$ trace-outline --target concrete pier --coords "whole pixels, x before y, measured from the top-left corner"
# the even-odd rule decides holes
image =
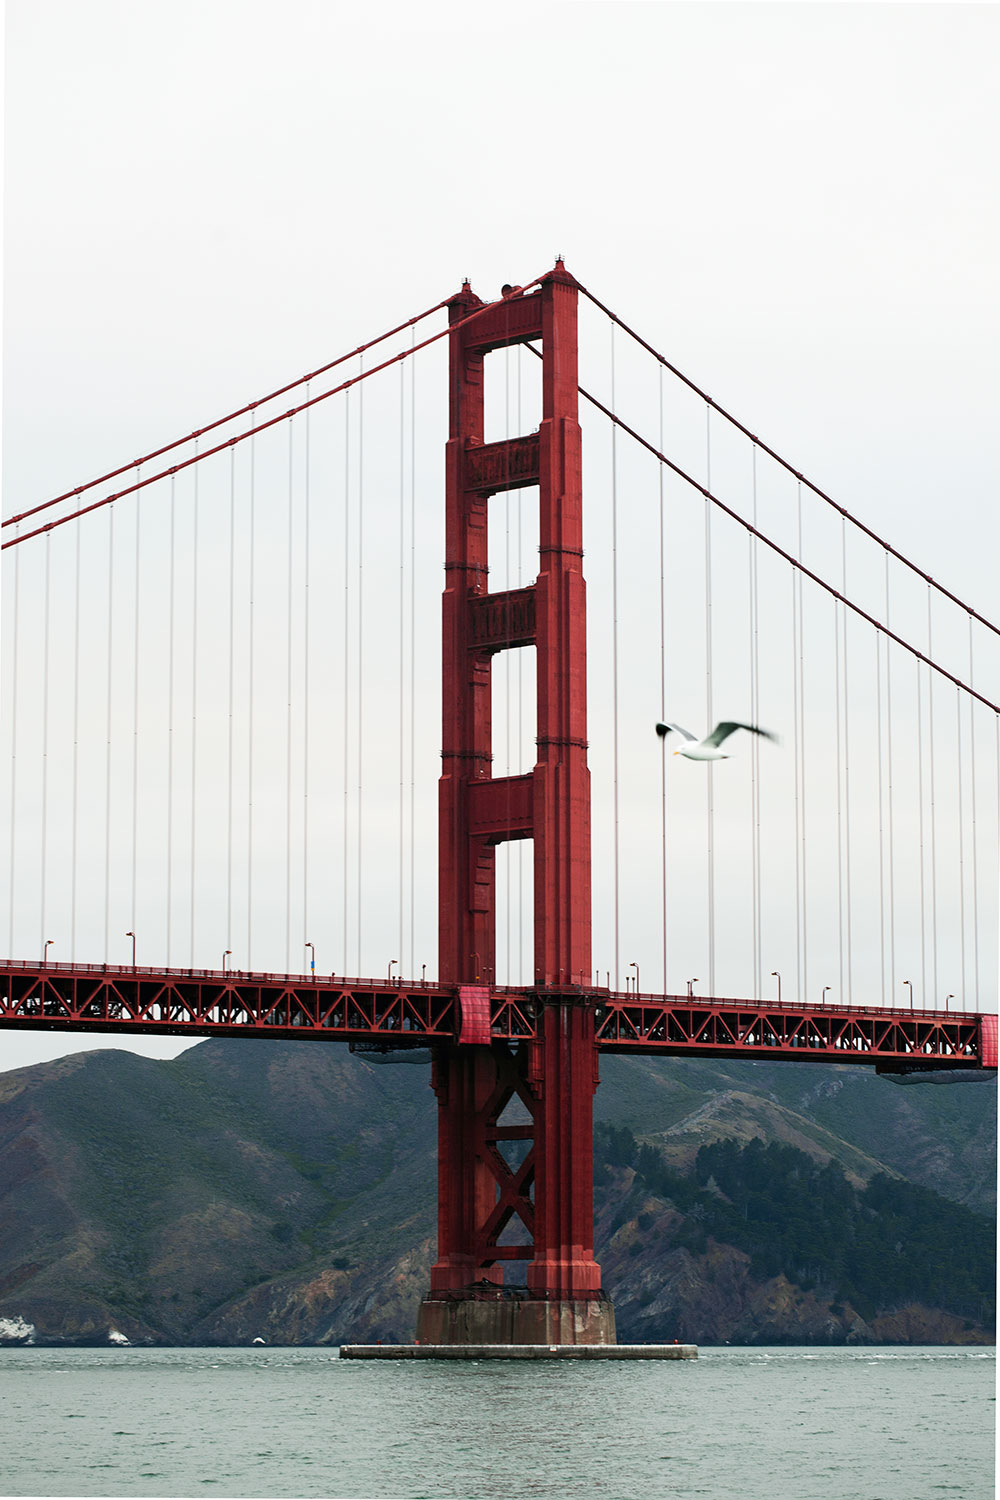
[[[392,1360],[421,1359],[474,1360],[497,1359],[546,1360],[559,1359],[594,1360],[672,1360],[695,1359],[699,1356],[697,1345],[672,1343],[624,1345],[598,1344],[537,1345],[529,1344],[474,1344],[342,1345],[338,1351],[341,1359],[381,1359]]]

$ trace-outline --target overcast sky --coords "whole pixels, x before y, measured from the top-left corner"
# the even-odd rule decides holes
[[[571,271],[761,437],[979,611],[996,617],[998,340],[997,49],[1000,13],[995,5],[644,3],[417,6],[215,1],[7,0],[6,21],[4,312],[4,513],[9,514],[125,461],[295,377],[452,292],[466,275],[483,298],[541,274],[561,252]],[[0,1068],[77,1050],[64,1039],[4,1032]]]

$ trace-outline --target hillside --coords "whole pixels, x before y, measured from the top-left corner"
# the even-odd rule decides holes
[[[205,1041],[172,1062],[156,1062],[119,1051],[89,1052],[0,1076],[0,1341],[35,1327],[37,1341],[106,1342],[111,1329],[130,1339],[169,1343],[313,1342],[409,1337],[434,1251],[435,1112],[426,1066],[388,1066],[322,1043]],[[743,1341],[877,1339],[906,1342],[978,1341],[992,1338],[990,1254],[996,1183],[996,1089],[990,1085],[898,1087],[861,1068],[603,1058],[597,1116],[597,1250],[624,1337]],[[756,1159],[741,1148],[753,1141],[774,1147],[769,1178],[808,1181],[805,1216],[818,1209],[817,1181],[879,1261],[882,1230],[915,1247],[929,1222],[938,1237],[920,1258],[940,1261],[920,1282],[904,1273],[850,1280],[845,1257],[808,1265],[782,1229],[788,1201],[756,1201],[754,1236],[742,1232],[732,1208]],[[728,1189],[706,1164],[721,1141],[728,1141]],[[959,1277],[953,1250],[972,1245]]]

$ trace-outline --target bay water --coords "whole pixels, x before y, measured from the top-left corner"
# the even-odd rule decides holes
[[[375,1500],[513,1500],[517,1497],[590,1497],[594,1500],[647,1500],[651,1497],[708,1497],[712,1500],[986,1500],[994,1494],[995,1352],[991,1349],[915,1348],[703,1348],[696,1362],[340,1362],[335,1349],[258,1347],[251,1349],[0,1349],[0,1494],[15,1496],[371,1497]]]

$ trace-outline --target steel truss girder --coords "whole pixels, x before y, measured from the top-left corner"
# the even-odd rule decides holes
[[[367,981],[310,980],[292,976],[124,969],[100,966],[28,966],[0,964],[0,1025],[72,1030],[125,1031],[180,1035],[263,1035],[282,1038],[321,1036],[342,1040],[383,1040],[414,1047],[454,1037],[456,1022],[455,991],[432,985],[412,987]]]
[[[371,980],[311,979],[299,976],[8,962],[0,965],[0,1027],[208,1036],[218,1035],[374,1041],[405,1047],[460,1040],[461,1019],[456,986],[389,984]],[[595,1044],[599,1051],[856,1063],[895,1061],[938,1067],[995,1067],[995,1018],[972,1013],[905,1011],[874,1007],[807,1007],[663,996],[637,996],[601,990],[564,996],[594,1008]],[[490,996],[491,1039],[513,1043],[538,1040],[542,1001],[553,997],[541,991],[493,989]]]

